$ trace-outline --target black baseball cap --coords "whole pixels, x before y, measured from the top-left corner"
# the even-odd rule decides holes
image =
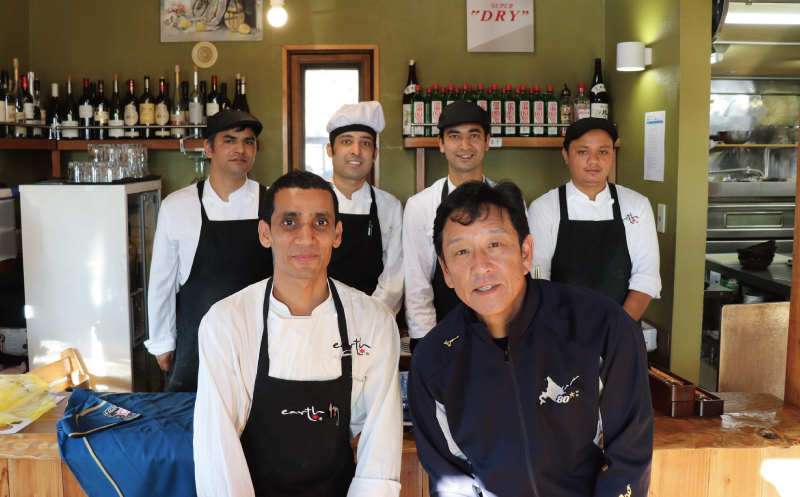
[[[488,136],[490,133],[491,121],[489,113],[475,103],[459,100],[447,105],[442,112],[437,126],[439,130],[444,131],[446,128],[467,123],[475,123],[480,124]]]
[[[222,110],[208,118],[207,126],[204,131],[203,137],[208,139],[211,135],[242,126],[251,127],[256,137],[261,133],[263,126],[260,121],[248,112],[233,110]]]
[[[567,129],[565,134],[563,148],[568,150],[571,142],[578,139],[586,133],[592,130],[599,129],[608,133],[615,145],[618,138],[618,132],[616,126],[607,119],[589,117],[573,122]]]

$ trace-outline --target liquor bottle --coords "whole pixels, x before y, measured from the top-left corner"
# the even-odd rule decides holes
[[[150,77],[146,75],[144,78],[144,90],[142,95],[139,100],[139,124],[142,126],[149,126],[146,128],[140,128],[139,131],[140,138],[146,139],[155,137],[154,130],[150,129],[155,123],[155,109],[154,98],[150,92]]]
[[[540,86],[536,84],[533,88],[533,96],[532,100],[533,112],[533,124],[544,124],[546,111],[545,106],[545,102],[540,92]],[[534,126],[533,133],[534,137],[541,137],[545,136],[545,128],[541,126]]]
[[[50,104],[47,111],[46,120],[42,123],[51,126],[47,131],[46,135],[48,139],[56,139],[56,130],[52,126],[61,124],[61,108],[59,100],[59,92],[57,83],[52,83],[51,88],[51,95]]]
[[[609,119],[609,98],[602,78],[601,59],[598,57],[595,61],[595,72],[593,84],[591,90],[590,103],[591,101],[591,116],[596,118]]]
[[[442,94],[443,88],[438,88],[438,84],[434,86],[434,88],[431,97],[431,109],[430,120],[431,124],[438,124],[444,105],[444,95]],[[437,126],[432,126],[430,129],[431,133],[430,136],[439,136],[439,130]]]
[[[33,117],[29,122],[32,124],[42,125],[46,115],[46,111],[42,100],[40,88],[40,81],[38,78],[34,78],[32,83],[33,89]],[[43,133],[42,128],[32,128],[31,130],[33,138],[40,139],[44,136]]]
[[[446,101],[445,105],[449,105],[455,101],[457,99],[456,96],[455,88],[453,84],[448,84],[448,90],[446,96]]]
[[[576,121],[590,117],[591,117],[591,102],[586,96],[585,83],[580,83],[578,87],[578,94],[574,100],[573,105],[573,119]]]
[[[160,126],[169,125],[171,117],[172,103],[169,99],[165,77],[159,77],[159,93],[154,102],[155,108],[155,123]],[[170,132],[169,128],[157,128],[154,133],[156,138],[170,138]]]
[[[531,124],[531,94],[526,90],[518,89],[519,99],[518,107],[519,119],[519,124]],[[531,137],[531,126],[521,126],[519,129],[519,136],[524,137]]]
[[[203,125],[203,119],[205,103],[201,91],[200,93],[198,78],[198,67],[194,65],[193,70],[192,88],[189,95],[188,106],[189,117],[188,120],[189,124],[198,125]],[[189,135],[194,138],[202,138],[203,134],[203,130],[200,128],[189,128]]]
[[[461,88],[456,87],[454,90],[454,101],[457,101],[462,99],[461,96]]]
[[[432,124],[432,112],[434,99],[438,97],[435,96],[435,91],[432,87],[427,87],[424,102],[424,122],[427,124]],[[429,137],[433,136],[432,131],[433,127],[427,126],[424,130],[424,136]]]
[[[495,125],[503,123],[502,122],[503,109],[502,98],[497,85],[493,84],[492,87],[492,91],[489,96],[489,103],[491,118],[491,124]],[[502,133],[502,127],[498,126],[491,126],[491,136],[500,136]]]
[[[188,104],[189,100],[190,86],[188,81],[181,81],[181,92],[184,102],[187,106],[185,110],[186,115],[185,118],[185,122],[188,122]]]
[[[21,118],[24,122],[24,108],[22,98],[22,93],[19,78],[18,58],[13,58],[13,78],[11,87],[9,93],[12,98],[6,99],[7,105],[8,122],[17,123]],[[13,127],[9,126],[7,133],[7,137],[25,138],[25,127]]]
[[[208,97],[206,101],[205,111],[206,119],[210,117],[219,112],[220,108],[221,96],[218,92],[217,85],[217,76],[212,74],[211,80],[211,84],[212,90]]]
[[[475,102],[484,110],[488,110],[488,97],[485,91],[483,84],[478,84],[477,89],[477,93],[475,97]]]
[[[123,111],[123,119],[125,126],[132,126],[124,130],[124,136],[126,138],[135,139],[139,137],[139,130],[132,127],[137,125],[139,121],[139,103],[137,98],[135,95],[135,87],[133,78],[126,81],[126,97],[122,103]]]
[[[465,101],[472,102],[474,101],[471,92],[469,85],[463,83],[462,88],[461,95],[461,99]]]
[[[554,94],[554,86],[548,86],[547,88],[548,92],[545,98],[547,114],[547,124],[559,124],[559,102]],[[558,136],[558,127],[551,126],[547,128],[547,137],[554,137]]]
[[[175,86],[172,100],[173,104],[170,116],[171,125],[178,126],[185,124],[186,114],[186,103],[183,97],[180,78],[180,66],[176,64],[175,71],[174,82]],[[186,138],[186,128],[171,128],[171,138]]]
[[[199,90],[203,100],[204,104],[201,110],[203,124],[207,124],[207,118],[205,110],[205,102],[207,102],[207,86],[206,81],[201,81],[199,85]],[[202,136],[202,131],[201,134]]]
[[[17,95],[17,123],[32,124],[34,113],[33,97],[28,90],[28,76],[22,76],[20,90]],[[14,137],[23,138],[32,138],[32,128],[20,127]]]
[[[245,77],[242,75],[240,83],[240,90],[238,108],[235,106],[232,107],[233,110],[239,110],[250,113],[249,106],[246,96],[246,88]]]
[[[114,73],[113,84],[113,91],[108,111],[108,124],[109,128],[108,133],[108,137],[114,139],[120,139],[125,137],[124,128],[125,121],[124,111],[119,93],[119,86],[117,73]]]
[[[224,82],[220,84],[220,93],[219,110],[231,110],[231,103],[227,96],[227,83]]]
[[[78,113],[80,126],[91,126],[93,123],[93,115],[94,111],[93,106],[90,86],[88,78],[83,78],[83,93],[78,102]],[[79,134],[81,139],[92,139],[92,130],[88,129],[80,129]]]
[[[572,107],[570,101],[571,93],[567,84],[565,84],[561,94],[560,111],[560,118],[559,123],[568,125],[572,123]],[[561,127],[559,130],[559,136],[565,136],[567,127]]]
[[[8,71],[2,70],[0,73],[0,123],[5,123],[9,122],[7,110],[7,101],[9,97],[9,76]],[[4,125],[0,125],[0,138],[4,138],[7,137],[8,128]]]
[[[505,90],[504,109],[504,124],[517,124],[517,112],[516,105],[517,101],[510,85],[507,85]],[[517,128],[513,126],[507,126],[504,130],[503,136],[516,136],[517,132]]]
[[[409,68],[408,77],[402,100],[403,122],[403,136],[411,136],[412,100],[418,80],[416,73],[416,66],[414,60],[409,60]]]
[[[73,93],[71,76],[67,75],[66,92],[63,108],[61,115],[61,124],[63,128],[61,135],[61,139],[77,139],[81,136],[77,129],[70,129],[79,125],[79,113],[73,97]]]
[[[102,127],[93,131],[95,131],[94,135],[95,139],[102,140],[109,139],[108,130],[101,128],[109,126],[109,119],[110,115],[109,111],[110,107],[109,102],[104,95],[104,80],[99,80],[97,84],[97,95],[94,104],[94,126]]]
[[[241,74],[237,72],[235,80],[234,97],[231,103],[231,109],[235,110],[239,110],[239,103],[241,87]]]
[[[425,98],[422,92],[421,85],[415,85],[415,92],[412,99],[412,124],[425,124]],[[414,126],[412,132],[412,136],[417,137],[423,137],[425,128],[422,126]]]

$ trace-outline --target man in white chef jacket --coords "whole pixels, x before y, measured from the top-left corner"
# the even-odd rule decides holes
[[[532,203],[528,214],[534,249],[532,268],[539,266],[542,278],[586,287],[603,294],[617,302],[636,320],[640,320],[652,299],[659,298],[661,289],[659,249],[653,212],[648,199],[634,191],[607,181],[615,159],[616,126],[605,119],[587,118],[575,122],[567,129],[562,153],[571,173],[571,182],[543,195]]]
[[[342,244],[334,249],[328,268],[329,276],[378,299],[396,314],[401,307],[403,294],[402,206],[398,199],[386,192],[374,187],[367,182],[378,154],[377,136],[385,126],[384,115],[380,103],[375,101],[344,105],[331,117],[326,128],[330,136],[327,152],[333,163],[333,175],[329,179],[339,202],[339,217],[343,226]]]
[[[440,132],[438,136],[440,152],[446,155],[448,163],[448,176],[439,180],[407,201],[403,221],[403,245],[405,280],[405,310],[412,350],[417,342],[461,302],[454,290],[446,284],[441,267],[437,262],[433,241],[433,225],[438,205],[457,187],[466,181],[484,181],[483,168],[484,157],[489,148],[491,118],[488,113],[476,104],[464,101],[456,101],[443,109],[438,125]]]
[[[156,356],[161,369],[168,372],[165,391],[196,392],[198,367],[197,334],[201,319],[214,303],[272,274],[271,251],[261,245],[257,235],[260,201],[266,194],[266,187],[246,178],[255,158],[258,134],[262,131],[262,124],[248,112],[227,110],[211,116],[204,131],[206,155],[211,159],[210,178],[174,192],[165,199],[161,207],[154,242],[148,294],[149,339],[144,343],[150,353]]]
[[[275,277],[256,283],[214,305],[201,322],[199,344],[200,365],[194,423],[194,454],[197,490],[200,496],[304,495],[398,497],[402,440],[402,420],[398,370],[399,334],[392,312],[374,298],[328,278],[326,269],[333,248],[340,244],[342,235],[336,196],[328,182],[310,172],[292,171],[275,181],[266,195],[264,216],[258,227],[261,242],[274,250]],[[354,464],[350,442],[359,432],[358,463]]]

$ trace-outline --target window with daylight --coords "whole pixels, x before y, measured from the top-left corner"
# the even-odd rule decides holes
[[[295,169],[307,170],[326,178],[332,176],[332,163],[326,151],[329,140],[326,125],[333,113],[345,104],[368,100],[377,100],[377,46],[283,46],[284,71],[283,82],[284,153],[284,172]],[[373,171],[372,184],[376,182],[378,175],[376,162]]]

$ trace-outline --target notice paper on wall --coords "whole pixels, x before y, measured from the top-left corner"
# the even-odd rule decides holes
[[[645,123],[644,164],[644,179],[647,180],[664,182],[665,148],[665,111],[657,111],[645,113]]]

